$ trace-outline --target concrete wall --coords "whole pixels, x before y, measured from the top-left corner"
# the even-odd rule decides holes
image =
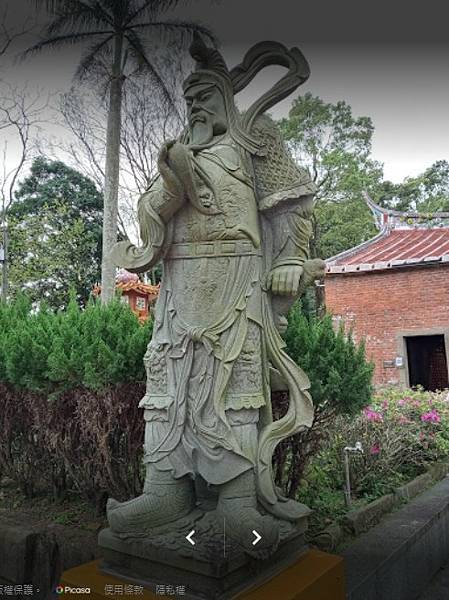
[[[378,525],[358,538],[356,542],[343,551],[342,555],[345,561],[348,600],[415,600],[427,587],[440,568],[447,562],[449,555],[449,476],[410,502],[402,508],[390,514]]]

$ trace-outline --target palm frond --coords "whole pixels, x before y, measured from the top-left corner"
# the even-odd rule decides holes
[[[115,28],[116,24],[114,17],[114,7],[109,3],[102,2],[98,0],[88,0],[94,6],[99,15],[101,13],[110,25]],[[117,0],[122,2],[125,0]]]
[[[142,23],[138,23],[131,25],[126,28],[127,31],[137,29],[141,30],[146,29],[159,29],[159,34],[162,38],[175,33],[183,35],[184,34],[192,35],[196,32],[201,34],[208,38],[211,43],[216,46],[218,42],[212,31],[206,27],[198,23],[188,21],[174,20],[169,20],[165,21],[150,21]]]
[[[93,29],[99,29],[103,27],[111,28],[111,24],[101,15],[96,12],[85,10],[85,9],[64,14],[57,17],[47,26],[45,31],[47,36],[52,36],[65,33],[73,33],[78,30],[87,32]]]
[[[162,77],[158,72],[156,67],[152,64],[148,58],[143,44],[141,40],[134,31],[128,30],[125,35],[125,37],[128,43],[131,56],[135,59],[140,71],[144,71],[149,74],[164,96],[168,101],[172,102],[172,97]]]
[[[82,32],[56,36],[49,39],[43,40],[37,43],[24,51],[22,55],[22,59],[32,54],[35,54],[41,51],[45,48],[53,48],[65,45],[73,45],[95,36],[115,33],[112,31],[101,31],[93,31],[85,33]]]
[[[92,4],[91,0],[33,0],[37,8],[41,8],[44,7],[49,14],[54,15],[62,15],[69,12],[74,12],[78,10],[82,7],[86,8],[87,7],[92,8]]]
[[[114,37],[113,33],[100,42],[91,46],[83,55],[75,73],[75,78],[81,81],[85,80],[89,73],[91,73],[94,67],[99,65],[100,61],[99,62],[100,53],[106,48],[108,44]]]
[[[53,13],[64,10],[69,9],[74,10],[78,4],[77,0],[34,0],[34,3],[37,8],[41,8],[44,7],[48,12]]]
[[[136,19],[142,17],[142,15],[147,15],[151,17],[157,14],[157,11],[154,10],[154,0],[145,0],[138,6],[133,2],[134,6],[130,6],[129,13],[125,25],[129,25]]]
[[[100,9],[108,14],[111,20],[115,25],[120,24],[120,25],[124,24],[126,20],[126,16],[128,12],[129,0],[95,0],[94,2]]]
[[[154,16],[159,15],[171,10],[177,6],[183,4],[187,4],[189,0],[153,0],[152,5],[152,13]]]

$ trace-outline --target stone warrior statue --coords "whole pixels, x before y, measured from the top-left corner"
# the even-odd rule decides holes
[[[314,415],[307,376],[284,351],[281,332],[289,306],[313,279],[322,274],[323,262],[307,260],[315,186],[307,173],[297,167],[285,149],[276,125],[263,113],[307,79],[310,70],[300,51],[271,42],[259,43],[248,52],[242,64],[229,71],[219,52],[196,37],[190,51],[198,66],[183,84],[188,113],[188,127],[180,140],[164,143],[158,161],[159,173],[139,201],[138,208],[142,247],[121,241],[112,251],[116,264],[134,272],[146,271],[162,259],[163,279],[155,311],[154,332],[144,359],[147,373],[147,391],[140,405],[144,410],[146,479],[142,495],[125,503],[108,500],[108,519],[112,532],[119,535],[139,534],[170,523],[192,512],[196,502],[194,479],[201,479],[218,491],[217,514],[244,552],[266,557],[278,547],[280,521],[295,522],[309,513],[308,507],[283,497],[273,483],[272,456],[278,442],[311,425]],[[264,66],[277,63],[288,67],[288,73],[250,107],[243,117],[237,112],[234,97]],[[280,386],[289,392],[289,408],[281,419],[272,421],[271,389]],[[253,529],[263,536],[259,545],[253,546]]]

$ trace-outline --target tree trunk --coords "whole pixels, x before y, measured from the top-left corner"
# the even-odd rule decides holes
[[[115,285],[115,266],[110,258],[111,249],[117,241],[118,221],[118,197],[120,153],[121,112],[123,79],[122,66],[122,59],[123,39],[121,35],[117,34],[114,41],[114,56],[110,89],[110,97],[107,124],[107,129],[104,198],[101,283],[101,300],[103,304],[107,303],[114,297]]]
[[[2,274],[2,292],[1,297],[4,303],[7,301],[9,283],[8,280],[8,233],[7,226],[5,222],[3,222],[3,231],[2,229],[3,237],[3,251]]]
[[[324,278],[319,281],[319,284],[314,286],[315,300],[315,313],[318,318],[322,318],[326,315],[325,296]],[[321,232],[315,215],[313,218],[313,234],[310,243],[311,258],[322,258],[318,256],[318,250]]]

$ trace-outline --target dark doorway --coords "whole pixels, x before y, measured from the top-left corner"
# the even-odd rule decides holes
[[[416,336],[406,337],[409,375],[409,383],[411,387],[419,385],[426,390],[432,391],[444,389],[448,387],[448,376],[445,344],[443,335],[432,335],[428,336]]]

